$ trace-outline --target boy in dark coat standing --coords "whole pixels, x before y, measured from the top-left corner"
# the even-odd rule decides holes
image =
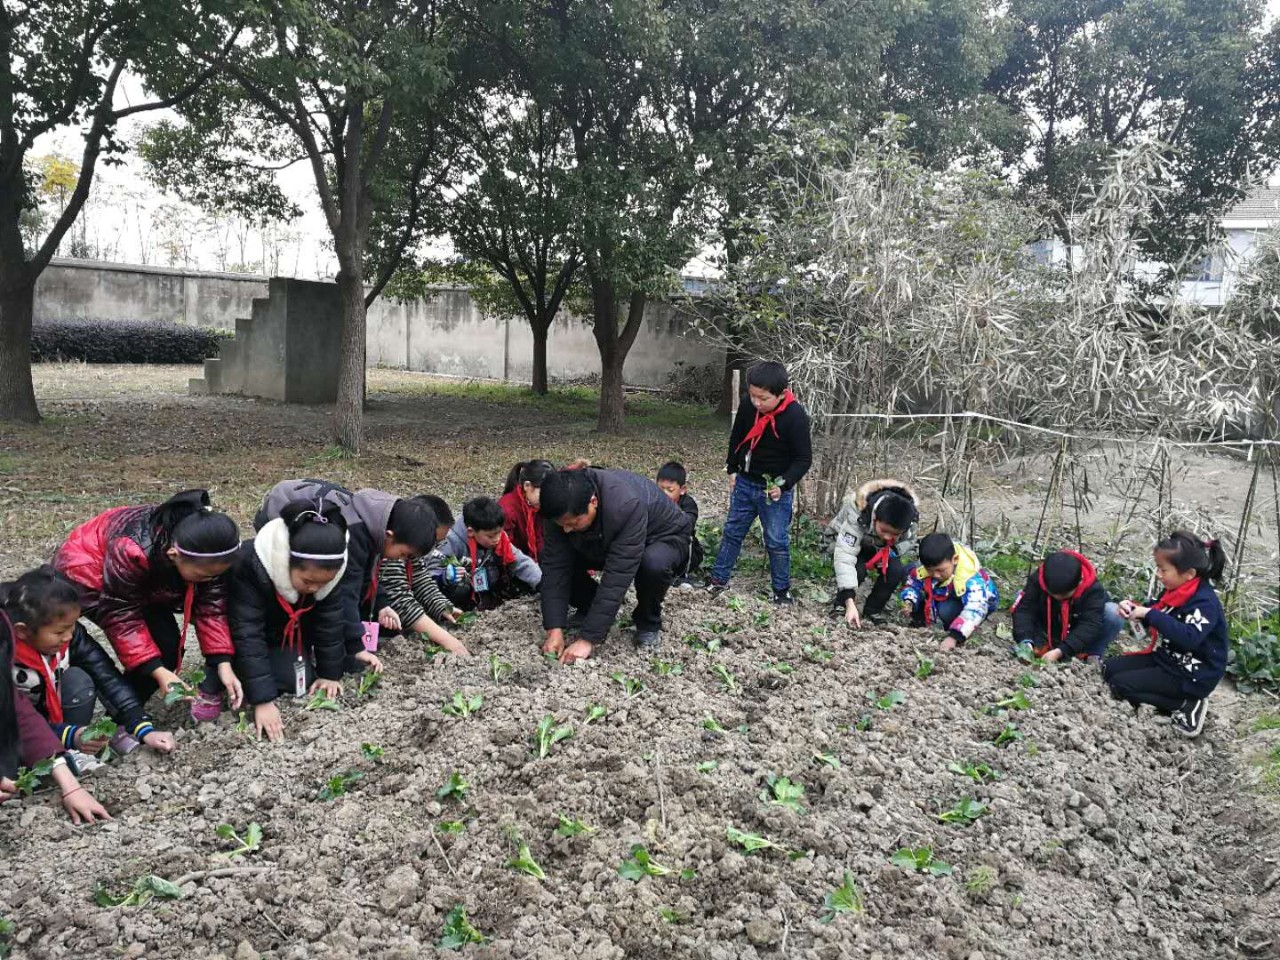
[[[603,642],[633,581],[636,585],[637,603],[633,616],[637,645],[643,650],[655,650],[660,642],[662,604],[668,589],[688,559],[693,522],[652,481],[628,471],[588,468],[548,474],[541,489],[540,512],[544,519],[541,603],[546,638],[542,652],[555,652],[566,665],[591,656],[595,646]],[[566,627],[579,637],[566,643]],[[590,574],[591,570],[602,571],[598,585]],[[570,618],[570,605],[578,612]]]

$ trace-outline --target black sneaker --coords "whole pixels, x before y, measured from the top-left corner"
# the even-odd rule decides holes
[[[713,580],[708,578],[703,587],[704,592],[710,597],[715,597],[721,594],[727,589],[727,585],[718,583]]]
[[[796,602],[788,588],[783,590],[775,590],[773,593],[773,604],[780,606],[794,606]]]
[[[1182,707],[1171,714],[1171,722],[1175,731],[1186,738],[1196,738],[1202,732],[1207,711],[1207,701],[1203,699],[1185,701]]]
[[[659,630],[637,630],[635,634],[635,641],[636,647],[640,650],[648,652],[653,652],[659,649],[661,642],[661,634]]]

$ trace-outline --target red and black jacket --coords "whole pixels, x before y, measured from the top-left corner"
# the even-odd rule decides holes
[[[539,561],[543,546],[543,527],[541,518],[537,510],[529,506],[521,490],[519,486],[503,495],[498,502],[504,513],[504,529],[514,546],[532,559],[535,563]]]

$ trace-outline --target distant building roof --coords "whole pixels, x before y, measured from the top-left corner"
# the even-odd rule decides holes
[[[1229,221],[1254,221],[1259,220],[1280,221],[1280,187],[1262,187],[1253,192],[1226,213],[1224,220]]]

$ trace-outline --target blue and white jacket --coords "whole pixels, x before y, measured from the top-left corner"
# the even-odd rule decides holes
[[[1150,609],[1144,618],[1145,624],[1157,633],[1152,653],[1157,664],[1181,680],[1183,692],[1190,696],[1202,699],[1210,694],[1225,673],[1229,645],[1227,621],[1219,598],[1208,580],[1202,579],[1199,587],[1186,604],[1169,611]],[[1150,606],[1156,601],[1148,600],[1142,606]]]

